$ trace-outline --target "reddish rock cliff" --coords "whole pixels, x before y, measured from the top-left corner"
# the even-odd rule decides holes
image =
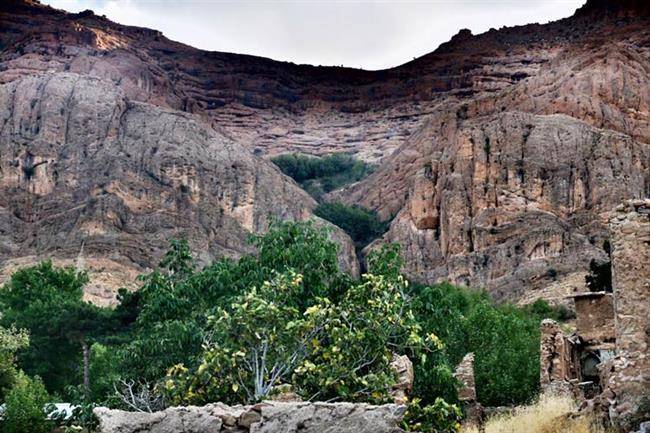
[[[94,239],[85,251],[124,256],[138,265],[149,266],[171,233],[189,233],[208,258],[242,251],[242,235],[265,227],[267,215],[305,217],[314,202],[270,166],[254,156],[296,151],[317,154],[348,151],[381,165],[371,177],[333,196],[375,209],[385,218],[396,217],[385,239],[402,243],[410,277],[427,283],[449,278],[453,282],[486,287],[503,299],[559,295],[581,277],[591,258],[606,259],[607,213],[623,199],[649,195],[650,87],[650,13],[646,1],[591,0],[572,17],[544,25],[537,24],[494,30],[475,36],[465,29],[434,52],[399,67],[377,72],[290,64],[257,57],[201,51],[167,39],[157,31],[120,25],[88,12],[69,14],[29,1],[8,0],[0,5],[0,82],[2,86],[2,228],[2,258],[9,259],[64,250],[70,258],[88,236]]]

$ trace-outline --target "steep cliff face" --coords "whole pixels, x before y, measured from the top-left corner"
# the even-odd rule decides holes
[[[515,299],[538,296],[537,290],[574,281],[577,272],[579,284],[584,284],[584,273],[591,259],[607,260],[604,244],[608,236],[604,217],[620,197],[630,196],[639,197],[646,194],[650,156],[647,146],[623,134],[596,128],[564,115],[535,115],[519,112],[506,112],[462,121],[436,119],[439,124],[430,125],[432,134],[421,138],[409,155],[408,190],[385,239],[402,243],[409,275],[419,280],[431,282],[446,279],[476,287],[488,287],[497,297]],[[391,183],[393,171],[386,175],[379,172],[377,184]],[[453,134],[445,136],[443,131],[449,122],[458,124],[452,126]]]
[[[167,248],[170,238],[186,237],[194,249],[201,252],[200,261],[205,263],[219,256],[236,256],[249,251],[246,241],[247,233],[265,231],[271,218],[296,220],[309,217],[315,204],[311,198],[270,164],[254,156],[246,149],[186,113],[132,101],[113,83],[97,78],[70,73],[47,73],[22,78],[0,86],[0,154],[2,158],[0,169],[0,256],[8,267],[15,262],[24,263],[31,258],[52,256],[72,262],[83,259],[92,271],[91,296],[109,299],[111,285],[104,274],[109,271],[125,278],[113,288],[133,281],[134,274],[155,264]],[[342,261],[354,272],[356,268],[353,248],[344,235],[337,233],[343,247]]]
[[[621,199],[647,196],[650,192],[650,87],[647,83],[650,69],[650,36],[648,15],[637,16],[632,12],[564,47],[532,76],[491,94],[441,106],[371,177],[333,196],[379,210],[383,217],[396,216],[385,239],[401,243],[405,250],[408,274],[427,283],[447,278],[457,283],[488,287],[497,297],[514,299],[561,296],[582,284],[586,266],[592,258],[606,261],[607,215]],[[598,15],[589,7],[581,12],[595,19]],[[584,18],[580,12],[573,20]]]
[[[582,281],[585,267],[592,258],[605,259],[606,215],[621,200],[650,194],[650,85],[650,9],[645,1],[590,0],[570,18],[543,25],[536,24],[495,30],[476,36],[464,29],[434,52],[399,67],[383,71],[305,66],[234,54],[206,52],[168,40],[157,31],[120,25],[88,12],[69,14],[30,1],[10,0],[0,4],[0,81],[3,91],[2,168],[3,258],[14,260],[59,249],[72,261],[83,244],[110,270],[125,257],[137,266],[149,266],[171,234],[187,234],[208,258],[244,251],[243,238],[246,232],[263,230],[270,215],[295,218],[308,216],[314,202],[259,157],[294,151],[317,154],[345,151],[380,165],[372,176],[330,197],[369,207],[394,220],[384,240],[402,243],[409,276],[425,283],[449,278],[452,282],[487,287],[500,298],[523,299],[558,296]]]

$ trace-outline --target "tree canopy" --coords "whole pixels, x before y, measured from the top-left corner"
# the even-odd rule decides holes
[[[338,270],[337,247],[326,230],[308,222],[274,222],[267,233],[249,238],[257,253],[234,260],[222,258],[200,269],[186,240],[174,240],[157,268],[139,278],[140,288],[132,292],[120,289],[117,307],[106,310],[83,301],[83,288],[89,276],[72,268],[58,268],[47,262],[16,271],[0,292],[0,399],[22,386],[14,395],[16,402],[42,399],[39,382],[20,382],[21,369],[31,377],[41,376],[47,390],[73,401],[91,401],[114,407],[147,410],[174,403],[197,404],[219,400],[232,404],[259,401],[280,390],[290,389],[306,399],[386,402],[396,378],[389,364],[394,354],[407,354],[414,364],[416,383],[406,422],[412,431],[433,424],[438,431],[455,431],[459,414],[455,408],[457,383],[451,372],[466,353],[475,352],[475,375],[479,401],[486,405],[523,404],[535,396],[538,386],[539,320],[546,316],[561,318],[567,315],[541,301],[525,308],[494,304],[486,293],[445,284],[431,285],[410,284],[401,272],[402,262],[398,245],[386,244],[367,255],[367,273],[357,280]]]

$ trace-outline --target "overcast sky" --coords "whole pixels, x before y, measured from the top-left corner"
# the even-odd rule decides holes
[[[207,0],[42,0],[46,4],[73,12],[89,9],[119,23],[146,27],[160,30],[169,38],[203,49],[256,55],[281,60],[318,65],[340,65],[368,69],[381,69],[396,66],[434,50],[440,44],[448,40],[462,28],[469,28],[475,35],[490,29],[536,22],[543,23],[569,16],[586,0],[503,0],[361,1],[341,0],[319,1],[279,1],[247,0],[231,1]]]

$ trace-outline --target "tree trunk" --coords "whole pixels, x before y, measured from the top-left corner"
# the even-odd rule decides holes
[[[81,344],[82,344],[83,358],[83,383],[84,397],[86,402],[88,402],[90,395],[90,383],[89,360],[89,350],[88,345],[85,339],[82,339]]]

